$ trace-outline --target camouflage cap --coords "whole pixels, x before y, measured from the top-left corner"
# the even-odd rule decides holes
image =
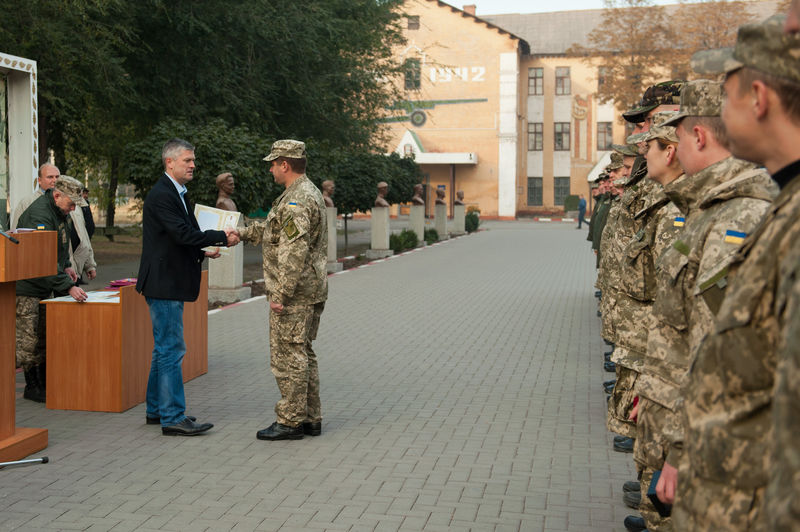
[[[622,154],[617,152],[612,152],[610,156],[611,160],[610,164],[606,168],[609,170],[615,170],[624,166]]]
[[[679,104],[681,90],[686,81],[680,80],[672,80],[658,83],[648,88],[644,94],[638,105],[626,112],[622,115],[625,120],[632,123],[639,123],[644,121],[648,113],[660,105]]]
[[[677,143],[678,139],[676,135],[674,126],[665,125],[665,123],[675,117],[679,113],[676,111],[663,111],[656,113],[653,117],[653,123],[649,130],[628,137],[627,142],[631,144],[637,144],[641,142],[646,142],[657,138],[661,138],[668,141]]]
[[[598,175],[598,177],[595,182],[599,182],[607,179],[610,177],[606,169]]]
[[[716,117],[720,116],[722,99],[721,94],[721,83],[708,80],[695,80],[686,84],[681,94],[680,112],[672,118],[663,124],[668,125],[677,126],[680,121],[686,117]]]
[[[627,144],[622,145],[618,144],[612,144],[612,148],[617,152],[625,156],[634,157],[638,156],[638,149],[635,145]]]
[[[300,141],[288,139],[280,140],[273,143],[271,151],[263,160],[269,162],[279,157],[283,157],[297,159],[301,159],[306,157],[305,143]]]
[[[60,192],[66,195],[79,207],[89,206],[82,196],[83,185],[80,181],[73,177],[65,175],[60,175],[57,179],[54,188]]]
[[[691,60],[691,66],[697,73],[712,74],[728,73],[746,66],[777,77],[800,83],[800,34],[783,34],[784,16],[776,15],[760,23],[743,25],[739,28],[735,47],[701,51],[694,54]]]

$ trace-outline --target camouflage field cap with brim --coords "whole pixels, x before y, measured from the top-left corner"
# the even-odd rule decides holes
[[[273,143],[271,151],[263,160],[269,162],[279,157],[283,157],[297,159],[301,159],[306,157],[305,143],[297,140],[286,139],[284,140],[279,140]]]
[[[696,52],[691,59],[691,67],[697,72],[703,74],[727,74],[746,66],[774,76],[800,84],[800,34],[783,34],[784,15],[776,15],[760,23],[742,25],[738,31],[736,45],[732,48],[723,48]]]
[[[716,117],[720,116],[722,99],[721,92],[721,83],[709,80],[697,80],[689,82],[685,85],[681,95],[680,112],[662,125],[666,125],[677,126],[682,119],[688,117]]]
[[[658,83],[652,86],[647,89],[638,105],[622,114],[625,120],[632,123],[639,123],[643,122],[650,111],[661,105],[679,104],[681,90],[686,81],[680,80],[673,80]]]
[[[639,156],[638,149],[634,143],[634,145],[628,144],[612,144],[612,149],[624,156],[634,157]]]
[[[615,170],[620,168],[624,166],[622,154],[617,152],[612,152],[610,156],[611,160],[610,164],[606,168],[609,170]]]
[[[598,177],[595,182],[599,182],[607,179],[610,177],[608,173],[608,169],[606,168],[605,170],[598,175]]]
[[[80,181],[73,177],[65,175],[60,175],[57,179],[54,188],[60,192],[66,195],[74,202],[77,207],[83,207],[88,206],[88,204],[82,195],[83,185]]]
[[[653,117],[653,124],[648,131],[629,136],[627,140],[630,144],[635,137],[634,143],[645,142],[659,138],[675,143],[679,142],[675,131],[675,127],[665,124],[677,115],[678,111],[663,111],[656,113]]]

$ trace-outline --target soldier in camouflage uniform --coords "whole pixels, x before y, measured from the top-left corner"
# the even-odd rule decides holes
[[[271,163],[271,170],[277,183],[287,188],[274,202],[265,223],[254,223],[241,232],[241,240],[263,246],[264,277],[269,305],[271,368],[282,396],[275,407],[277,421],[267,428],[258,432],[257,437],[264,440],[301,439],[304,435],[318,436],[321,432],[321,411],[317,357],[312,347],[327,297],[327,224],[325,206],[321,192],[305,175],[306,155],[304,143],[294,140],[279,140],[273,144],[271,152],[264,160]]]
[[[658,228],[654,221],[661,207],[668,203],[659,183],[645,177],[647,171],[645,162],[636,163],[637,172],[630,177],[616,209],[612,208],[602,239],[609,244],[603,246],[601,261],[604,280],[602,289],[604,299],[609,296],[608,305],[603,301],[603,332],[613,334],[614,349],[612,360],[616,365],[617,379],[608,404],[607,426],[609,430],[630,439],[613,443],[615,450],[632,452],[636,429],[635,424],[630,418],[635,398],[634,387],[643,363],[647,331],[640,324],[648,322],[650,309],[655,293],[653,265],[653,244],[657,242]],[[677,110],[682,81],[660,83],[647,89],[642,105],[622,115],[627,119],[643,125],[643,131],[649,130],[654,115],[660,111]]]
[[[688,83],[681,93],[681,113],[664,124],[674,124],[679,141],[677,155],[688,177],[664,186],[664,192],[680,210],[673,222],[680,231],[677,239],[656,261],[657,293],[653,308],[644,368],[636,386],[640,399],[637,423],[638,432],[635,459],[642,469],[642,491],[648,488],[654,471],[662,470],[661,486],[671,473],[674,482],[683,442],[682,420],[678,411],[679,391],[690,362],[690,353],[713,324],[713,314],[698,287],[698,280],[707,277],[709,270],[728,263],[739,245],[724,236],[729,231],[750,232],[763,215],[777,191],[765,171],[754,169],[752,164],[732,158],[725,147],[724,128],[718,116],[721,102],[719,83],[702,80]],[[672,530],[670,519],[660,517],[648,499],[639,507],[649,530]],[[673,503],[674,483],[670,495],[662,502]]]
[[[733,155],[764,165],[781,190],[760,224],[749,234],[726,234],[744,241],[728,265],[713,270],[700,283],[700,288],[715,286],[726,290],[711,333],[700,344],[682,392],[687,434],[684,448],[688,461],[687,475],[679,475],[675,523],[679,529],[728,530],[798,530],[798,419],[796,407],[797,373],[789,373],[791,354],[798,341],[796,334],[797,306],[800,258],[800,70],[800,36],[782,35],[782,20],[773,18],[762,23],[740,26],[735,49],[700,52],[692,59],[694,69],[702,73],[725,72],[723,116]]]
[[[86,293],[76,285],[77,275],[69,261],[69,236],[71,225],[70,212],[83,201],[81,194],[82,184],[74,178],[60,175],[52,189],[47,190],[27,207],[19,217],[18,227],[37,228],[57,232],[57,271],[56,275],[18,281],[16,285],[16,355],[17,365],[23,367],[26,383],[23,397],[38,402],[46,402],[46,322],[45,307],[39,301],[51,297],[54,291],[68,294],[78,301],[86,300]]]

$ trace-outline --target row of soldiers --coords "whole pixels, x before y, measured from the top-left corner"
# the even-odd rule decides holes
[[[617,375],[609,384],[607,426],[615,434],[615,450],[632,450],[639,480],[625,483],[626,499],[637,490],[640,515],[625,519],[627,530],[800,530],[800,220],[800,35],[795,30],[799,0],[795,0],[788,21],[783,16],[740,27],[734,49],[701,51],[692,58],[692,69],[708,77],[722,74],[725,80],[669,81],[649,87],[637,106],[622,115],[635,127],[625,146],[617,146],[598,188],[598,201],[589,230],[597,256],[602,336],[613,348],[605,365]]]

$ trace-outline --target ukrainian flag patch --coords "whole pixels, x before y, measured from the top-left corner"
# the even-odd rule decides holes
[[[685,224],[685,218],[683,217],[675,217],[673,224],[674,227],[683,227]]]
[[[737,244],[741,244],[744,240],[746,236],[746,233],[732,230],[726,230],[724,241],[727,243]]]
[[[295,202],[288,202],[288,206],[291,208],[295,208],[297,207],[297,203]]]

